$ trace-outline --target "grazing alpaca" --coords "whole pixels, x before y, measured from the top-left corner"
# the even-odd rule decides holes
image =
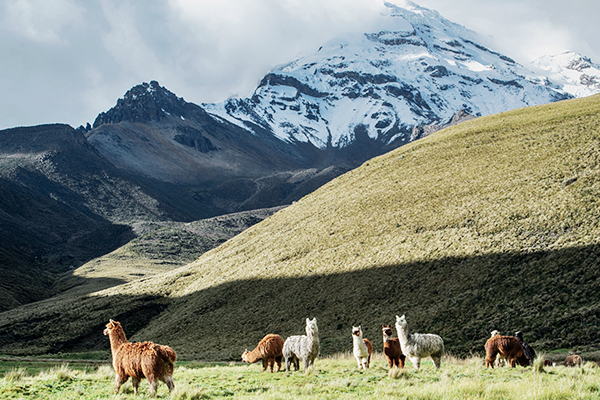
[[[494,368],[494,363],[496,360],[498,353],[503,358],[507,359],[510,366],[514,368],[517,360],[521,366],[528,366],[529,362],[523,354],[523,350],[517,338],[509,336],[495,335],[487,340],[485,344],[486,356],[486,367]]]
[[[282,350],[283,350],[284,341],[281,336],[274,334],[268,334],[261,340],[253,351],[246,350],[241,356],[243,361],[249,363],[254,363],[262,359],[263,373],[269,366],[271,374],[273,371],[273,367],[276,362],[277,366],[277,372],[279,372],[281,368],[281,364],[283,356]]]
[[[571,355],[566,358],[564,365],[567,367],[579,367],[579,369],[582,365],[583,360],[582,359],[579,355]]]
[[[406,356],[402,352],[399,340],[398,338],[393,338],[393,331],[390,325],[382,325],[383,339],[383,351],[388,361],[389,368],[397,367],[404,368],[405,360]]]
[[[498,352],[495,362],[495,366],[498,367],[504,367],[506,364],[506,359],[502,357],[503,356],[499,353]],[[501,333],[497,330],[495,330],[491,332],[491,337],[493,337],[500,334]]]
[[[404,315],[401,317],[396,316],[396,327],[402,351],[411,361],[416,369],[419,370],[421,358],[431,357],[437,369],[439,369],[441,364],[441,360],[444,350],[443,340],[440,336],[433,334],[429,334],[409,333],[406,319]]]
[[[103,333],[109,337],[113,359],[113,366],[116,373],[115,389],[113,393],[117,394],[122,384],[125,383],[131,376],[135,395],[137,392],[141,379],[146,378],[149,383],[151,395],[155,397],[158,384],[158,380],[163,381],[168,387],[170,393],[174,388],[174,382],[172,377],[174,369],[174,364],[176,360],[176,354],[170,347],[156,344],[151,342],[138,342],[132,343],[127,341],[125,334],[119,322],[114,321],[111,319],[107,325]]]
[[[535,358],[535,351],[523,340],[523,336],[521,331],[515,332],[515,336],[519,341],[523,349],[523,353],[529,362],[529,365],[532,366]]]
[[[283,357],[285,358],[286,366],[286,370],[290,371],[290,365],[293,361],[296,372],[299,369],[299,360],[303,361],[304,370],[313,365],[315,360],[319,354],[319,345],[318,330],[316,318],[312,320],[306,318],[306,335],[298,336],[291,336],[286,339],[283,349]]]
[[[362,369],[368,369],[370,364],[370,360],[373,349],[372,345],[368,339],[363,339],[362,330],[360,324],[359,327],[352,327],[353,349],[353,353],[357,361],[358,366],[359,370]]]

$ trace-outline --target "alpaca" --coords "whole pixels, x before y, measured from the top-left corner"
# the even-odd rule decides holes
[[[306,335],[291,336],[286,339],[283,349],[283,357],[285,358],[286,366],[286,370],[290,372],[290,366],[293,361],[293,363],[296,371],[299,370],[299,360],[303,361],[304,370],[313,365],[315,360],[319,354],[319,343],[317,321],[315,317],[313,320],[306,318]]]
[[[261,340],[253,351],[246,350],[241,356],[243,361],[252,364],[262,359],[262,372],[264,372],[269,366],[271,374],[273,371],[273,367],[276,362],[277,366],[277,372],[279,372],[281,368],[281,364],[283,356],[282,350],[283,350],[284,341],[281,336],[274,334],[268,334]]]
[[[571,355],[566,358],[564,365],[567,367],[576,367],[580,368],[581,367],[583,362],[582,358],[578,355]]]
[[[393,331],[390,325],[382,325],[383,341],[383,351],[388,361],[389,367],[391,370],[394,366],[404,368],[405,360],[406,356],[402,352],[399,340],[398,338],[393,338]]]
[[[496,367],[504,367],[506,364],[506,360],[499,352],[496,357],[495,363],[494,363]],[[500,334],[501,333],[497,330],[493,330],[491,333],[491,337],[493,337]]]
[[[535,351],[525,342],[524,342],[522,333],[523,332],[519,331],[515,333],[515,336],[519,341],[523,349],[523,353],[529,362],[529,366],[533,366],[533,362],[535,358]]]
[[[402,351],[411,361],[414,367],[418,370],[420,366],[420,362],[422,358],[430,357],[435,365],[436,369],[440,369],[441,360],[444,350],[444,345],[443,340],[439,335],[431,334],[422,334],[416,333],[410,334],[409,332],[405,315],[401,317],[396,316],[396,327]]]
[[[353,349],[353,353],[357,361],[358,366],[359,370],[362,369],[368,369],[370,364],[371,354],[372,356],[373,349],[372,345],[368,339],[361,337],[363,336],[360,324],[358,327],[352,327]]]
[[[523,354],[523,350],[517,338],[509,336],[495,335],[487,340],[485,344],[486,356],[486,367],[494,368],[494,363],[496,360],[498,354],[507,359],[510,366],[514,368],[517,360],[521,366],[529,366],[529,361]]]
[[[116,373],[115,388],[114,393],[117,394],[122,384],[125,383],[130,376],[132,379],[134,394],[137,394],[139,384],[142,378],[146,378],[149,383],[151,395],[155,397],[158,384],[158,380],[163,381],[167,386],[170,393],[174,388],[174,382],[172,377],[174,369],[174,364],[176,360],[176,353],[170,347],[156,344],[151,342],[128,342],[120,323],[111,319],[103,332],[105,335],[109,336],[113,361],[113,366]]]

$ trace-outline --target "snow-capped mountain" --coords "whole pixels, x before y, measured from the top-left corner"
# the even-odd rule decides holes
[[[385,3],[387,13],[381,17],[380,31],[348,35],[330,41],[313,53],[284,66],[275,69],[265,76],[251,97],[238,99],[234,98],[218,104],[203,104],[207,111],[251,131],[266,130],[285,141],[293,143],[310,143],[319,148],[343,148],[357,141],[364,143],[376,142],[383,146],[397,146],[410,141],[413,128],[428,125],[445,125],[459,110],[475,116],[491,114],[521,107],[546,103],[571,97],[564,92],[550,85],[544,77],[536,75],[506,56],[480,45],[475,33],[442,17],[436,12],[406,1],[401,6]]]
[[[600,93],[600,65],[592,63],[592,60],[576,52],[565,52],[557,55],[546,55],[532,62],[532,65],[537,68],[551,80],[553,84],[575,97],[583,97],[595,94]]]

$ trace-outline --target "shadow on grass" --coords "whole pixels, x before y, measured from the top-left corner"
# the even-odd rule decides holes
[[[245,347],[252,349],[266,333],[277,333],[285,337],[304,333],[304,318],[317,317],[322,355],[352,350],[351,326],[360,324],[377,351],[381,351],[381,324],[394,324],[396,315],[406,314],[411,331],[438,333],[444,338],[447,351],[457,355],[483,352],[483,345],[493,329],[511,335],[518,330],[522,331],[526,341],[538,349],[568,348],[597,349],[600,343],[597,334],[600,324],[600,245],[549,251],[484,255],[468,258],[450,258],[406,264],[377,266],[366,270],[322,276],[283,279],[234,281],[178,298],[147,296],[124,296],[84,297],[36,303],[0,314],[0,353],[25,353],[108,349],[108,341],[101,333],[109,318],[121,321],[130,340],[151,340],[171,346],[186,359],[219,360],[238,360]]]

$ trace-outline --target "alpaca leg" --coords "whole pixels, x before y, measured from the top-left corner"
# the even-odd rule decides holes
[[[294,363],[295,371],[299,371],[300,369],[300,361],[298,357],[294,355]]]
[[[398,363],[400,363],[396,365],[400,367],[400,368],[404,368],[405,366],[405,362],[406,356],[403,354],[401,354],[398,359]]]
[[[366,358],[363,358],[362,363],[362,368],[365,370],[369,368],[368,362]]]
[[[174,383],[173,377],[169,375],[161,378],[160,380],[166,384],[168,388],[170,393],[171,393],[175,386]]]
[[[441,365],[441,357],[439,356],[431,356],[432,360],[437,370],[438,369],[439,369]]]
[[[416,370],[419,370],[420,366],[420,358],[418,357],[410,357],[410,359],[413,365]]]
[[[392,368],[393,368],[395,361],[393,358],[389,357],[387,357],[390,370]]]
[[[307,358],[304,358],[303,361],[303,366],[305,372],[309,367],[310,363],[310,360]]]
[[[119,392],[121,385],[125,383],[128,380],[129,376],[125,375],[119,375],[117,374],[115,378],[115,385],[114,394],[116,394]]]
[[[262,361],[262,372],[264,372],[267,368],[268,364],[268,360],[265,358],[263,358]]]
[[[281,370],[282,362],[282,356],[279,356],[275,358],[275,362],[277,365],[277,371],[275,372],[279,372]]]
[[[138,392],[139,383],[140,385],[140,379],[135,377],[132,377],[132,384],[135,396]]]
[[[149,378],[148,378],[150,390],[150,395],[151,397],[155,397],[156,395],[158,384],[158,380],[152,378],[152,380]]]
[[[367,359],[367,363],[366,367],[369,368],[370,366],[370,361],[371,355],[370,353]]]
[[[357,362],[358,368],[360,371],[362,368],[362,366],[361,361],[359,357],[355,357]]]
[[[267,362],[270,372],[271,373],[273,373],[274,362],[274,358],[270,357]]]
[[[285,359],[286,371],[290,371],[291,367],[291,361],[292,363],[291,357],[286,357]]]

